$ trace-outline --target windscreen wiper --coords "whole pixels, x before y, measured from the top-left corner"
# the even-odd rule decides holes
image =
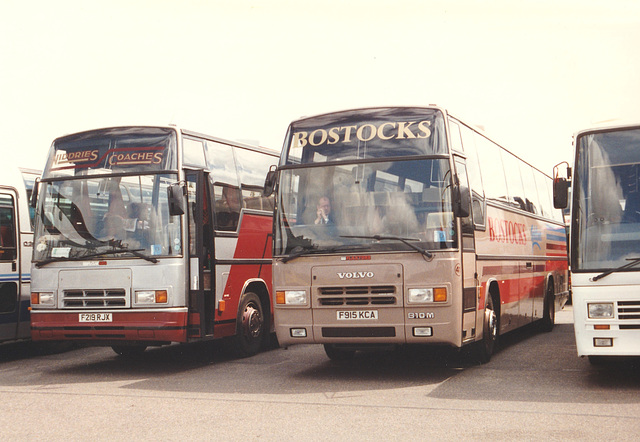
[[[640,263],[640,257],[635,257],[637,258],[627,258],[627,260],[631,262],[614,269],[609,270],[591,278],[591,281],[595,282],[596,281],[605,277],[613,273],[630,268]]]
[[[106,252],[109,253],[116,253],[121,252],[126,253],[130,253],[137,257],[141,258],[145,260],[153,263],[157,263],[158,259],[147,255],[140,252],[146,249],[130,249],[119,244],[115,244],[114,246],[119,248],[116,250]]]
[[[393,241],[397,241],[401,242],[409,247],[414,250],[420,253],[429,260],[433,258],[433,254],[430,252],[412,243],[411,241],[415,242],[419,242],[421,240],[414,238],[406,238],[390,235],[372,235],[368,236],[352,235],[339,236],[343,238],[366,239],[371,239],[379,241],[389,240]]]
[[[283,263],[304,255],[310,254],[323,253],[335,253],[341,251],[352,251],[364,248],[360,245],[352,246],[354,245],[340,245],[329,247],[318,248],[318,246],[314,244],[314,245],[305,247],[299,246],[294,247],[289,255],[283,257],[282,260]]]
[[[310,254],[317,250],[317,246],[313,245],[315,246],[306,246],[308,247],[297,246],[293,248],[290,254],[282,258],[282,262],[285,263],[291,260],[306,254]]]
[[[93,253],[87,255],[72,257],[62,257],[52,258],[34,263],[38,268],[53,262],[68,261],[78,261],[101,256],[119,253],[129,253],[153,263],[157,263],[158,259],[149,256],[140,252],[146,249],[129,249],[120,245],[114,245],[114,246],[120,248]]]

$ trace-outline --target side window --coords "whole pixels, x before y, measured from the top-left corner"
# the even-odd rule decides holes
[[[510,206],[527,211],[527,205],[525,199],[525,194],[521,174],[520,167],[521,161],[516,157],[510,153],[505,151],[501,151],[504,165],[505,174],[507,181],[507,185],[508,201]]]
[[[460,127],[458,123],[450,119],[449,118],[450,140],[450,147],[454,150],[459,151],[463,151],[462,138],[461,139]]]
[[[14,282],[5,282],[0,284],[0,313],[8,313],[15,312],[17,307],[17,298],[18,300],[17,292],[17,284]]]
[[[193,139],[185,137],[183,140],[183,156],[185,165],[191,165],[199,167],[203,167],[206,166],[203,142],[200,140]]]
[[[34,171],[34,172],[22,170],[22,175],[24,182],[26,190],[27,197],[27,201],[30,201],[32,196],[33,190],[36,180],[40,175]],[[29,203],[29,208],[30,222],[32,231],[34,227],[35,213],[35,209]]]
[[[528,211],[534,214],[541,214],[538,193],[535,181],[534,172],[533,168],[522,162],[521,167],[521,174],[524,187],[525,191],[525,201]]]
[[[216,230],[229,231],[236,231],[238,226],[239,217],[242,206],[241,194],[236,167],[236,163],[232,146],[207,140],[207,149],[208,165],[211,170],[210,179],[213,185],[214,213],[215,219],[214,225]]]
[[[16,241],[15,203],[12,195],[0,194],[0,261],[11,261],[15,260],[17,256]]]
[[[536,187],[538,192],[540,204],[540,212],[543,216],[554,219],[558,218],[554,214],[554,210],[552,207],[551,193],[550,189],[551,185],[551,180],[541,173],[535,170],[535,177]]]
[[[462,187],[469,188],[467,176],[467,171],[465,163],[463,159],[456,157],[455,159],[456,173],[459,181]],[[473,234],[473,229],[472,218],[471,214],[465,218],[461,218],[461,226],[463,234]]]
[[[187,210],[188,214],[189,242],[189,253],[192,257],[197,255],[197,238],[196,217],[197,209],[196,205],[197,199],[197,190],[198,184],[195,176],[187,176],[187,194],[188,206]]]
[[[484,229],[485,224],[485,208],[484,191],[478,156],[478,152],[476,146],[476,139],[473,131],[466,126],[462,126],[461,132],[467,159],[466,163],[471,191],[473,221],[476,228]]]
[[[476,144],[478,152],[478,156],[482,172],[482,182],[484,186],[485,198],[492,200],[507,201],[507,188],[505,178],[503,163],[499,146],[495,144],[479,134],[475,134]]]
[[[269,169],[272,164],[277,164],[277,158],[266,155],[259,152],[241,148],[235,148],[235,152],[237,163],[237,167],[240,178],[242,193],[243,208],[272,211],[274,207],[274,197],[263,197],[262,192],[266,176]]]

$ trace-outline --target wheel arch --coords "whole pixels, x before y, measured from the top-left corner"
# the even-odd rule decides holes
[[[271,297],[269,290],[265,281],[257,278],[246,281],[242,291],[242,297],[247,293],[253,293],[257,295],[260,300],[263,312],[268,312],[269,313],[264,315],[267,322],[267,330],[272,332],[274,328],[273,321],[273,311],[271,307]],[[240,302],[237,308],[240,309]]]
[[[555,313],[557,309],[558,297],[556,296],[557,290],[553,274],[551,273],[547,275],[544,291],[543,306],[543,315],[539,323],[540,331],[549,332],[553,330],[555,323]]]
[[[556,295],[558,292],[558,287],[555,286],[556,280],[553,273],[548,273],[545,282],[544,292],[544,296],[545,308],[548,301],[552,302],[556,305]]]
[[[499,321],[500,319],[501,310],[500,295],[500,291],[498,281],[494,278],[487,280],[487,285],[486,296],[492,296],[494,303],[494,308]]]

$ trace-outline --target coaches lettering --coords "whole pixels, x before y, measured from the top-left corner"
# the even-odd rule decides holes
[[[159,164],[162,162],[163,156],[162,152],[128,152],[124,153],[115,153],[110,156],[108,160],[109,165],[113,166],[116,165],[144,165]]]
[[[334,127],[327,129],[316,129],[311,132],[303,131],[293,133],[293,148],[302,148],[307,145],[318,146],[326,144],[331,145],[342,143],[350,143],[355,139],[362,142],[367,142],[377,139],[383,140],[398,139],[413,139],[428,138],[431,134],[431,121],[426,120],[418,122],[384,122],[377,125],[370,123],[359,125]]]

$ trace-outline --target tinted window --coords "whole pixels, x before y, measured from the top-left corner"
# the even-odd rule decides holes
[[[271,165],[277,164],[278,158],[275,156],[270,156],[259,152],[241,148],[235,148],[238,171],[240,177],[243,202],[243,206],[248,209],[265,210],[272,211],[274,207],[274,196],[266,197],[262,197],[262,191],[267,173]]]
[[[183,138],[183,161],[185,165],[191,165],[200,167],[204,167],[206,164],[205,159],[203,141],[187,138]]]
[[[461,126],[461,132],[467,159],[466,163],[472,199],[472,203],[473,221],[476,226],[485,226],[484,213],[484,190],[482,182],[482,178],[476,145],[476,137],[471,129],[465,126]]]
[[[507,188],[505,180],[504,169],[500,149],[498,146],[482,136],[476,134],[476,146],[478,150],[478,155],[482,173],[482,181],[484,185],[485,196],[489,199],[507,201]]]
[[[520,161],[514,156],[508,152],[504,151],[501,152],[503,161],[506,180],[507,180],[508,202],[510,206],[523,210],[527,210],[527,206],[523,184],[521,176]]]
[[[16,244],[15,219],[14,199],[9,195],[0,195],[0,260],[15,260],[17,255]]]
[[[290,127],[285,145],[287,152],[286,164],[317,163],[332,161],[441,154],[448,152],[442,114],[439,110],[416,108],[378,108],[376,109],[363,109],[313,117],[292,123]]]
[[[207,154],[209,166],[211,170],[210,179],[213,184],[215,221],[215,226],[216,230],[231,231],[237,230],[240,211],[242,207],[242,200],[234,152],[234,148],[230,145],[209,141],[207,141]]]
[[[133,127],[100,130],[80,133],[57,139],[53,143],[43,177],[47,178],[61,176],[98,174],[108,172],[130,172],[134,171],[147,172],[177,169],[175,150],[176,137],[174,130],[161,128]]]
[[[550,189],[551,183],[551,179],[547,177],[539,171],[534,171],[534,175],[536,184],[537,193],[538,193],[540,207],[540,212],[543,216],[555,219],[558,217],[553,214],[560,211],[553,209],[552,204],[551,193]]]

